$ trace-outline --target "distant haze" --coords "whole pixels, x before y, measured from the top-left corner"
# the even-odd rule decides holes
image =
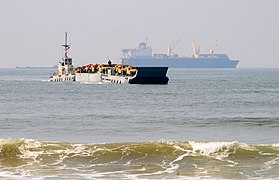
[[[16,66],[54,66],[62,56],[62,45],[64,41],[64,32],[69,32],[69,41],[72,45],[69,54],[73,59],[75,65],[90,63],[105,63],[109,57],[114,63],[120,63],[121,48],[136,48],[139,42],[144,41],[148,38],[148,45],[152,47],[154,53],[166,53],[167,47],[175,40],[182,39],[174,51],[181,55],[192,55],[191,41],[197,42],[201,49],[201,53],[208,53],[214,41],[218,39],[218,46],[215,53],[227,53],[231,58],[240,60],[238,67],[254,67],[258,68],[267,67],[274,67],[279,68],[279,23],[279,0],[97,0],[84,0],[80,1],[68,0],[0,0],[0,68],[12,68]]]

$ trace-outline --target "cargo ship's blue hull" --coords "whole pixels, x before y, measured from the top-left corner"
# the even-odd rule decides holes
[[[239,61],[237,60],[231,60],[227,58],[161,58],[122,58],[122,64],[127,64],[132,66],[147,67],[159,67],[180,68],[236,68],[237,65]]]

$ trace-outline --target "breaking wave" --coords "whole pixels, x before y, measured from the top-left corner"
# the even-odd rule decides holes
[[[220,178],[272,178],[279,177],[279,144],[263,144],[256,145],[243,143],[235,141],[231,142],[222,142],[166,141],[150,142],[94,144],[74,144],[59,142],[40,141],[29,139],[0,139],[0,177],[5,178],[29,177],[34,178],[39,177],[62,178],[163,178],[171,178],[175,179],[180,178]]]

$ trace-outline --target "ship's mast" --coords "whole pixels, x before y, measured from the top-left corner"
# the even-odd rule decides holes
[[[149,40],[147,36],[145,40],[146,42],[145,41],[146,44],[146,48],[147,46],[148,40]]]
[[[64,48],[64,50],[65,54],[64,59],[67,59],[68,58],[67,54],[69,49],[70,49],[70,45],[68,44],[67,43],[67,32],[65,32],[65,44],[61,46],[65,47]]]

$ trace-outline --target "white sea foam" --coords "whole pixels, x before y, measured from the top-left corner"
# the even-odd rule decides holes
[[[279,148],[279,143],[275,143],[277,144],[272,144],[273,147],[278,148]]]
[[[279,157],[277,157],[271,160],[266,162],[262,165],[260,170],[255,171],[256,174],[263,174],[261,173],[269,170],[270,170],[275,167],[278,163],[279,159]]]
[[[224,161],[232,164],[229,166],[232,167],[238,164],[238,163],[231,160],[227,159],[231,153],[235,151],[234,148],[238,146],[239,146],[239,142],[235,141],[229,142],[198,142],[190,141],[189,144],[191,145],[194,154],[191,155],[201,155],[209,157],[212,157],[221,161]]]
[[[168,173],[173,173],[174,172],[179,168],[179,164],[175,162],[181,161],[184,157],[185,157],[189,155],[188,151],[187,153],[183,154],[178,157],[173,161],[169,163],[170,167],[171,168],[168,168],[164,171]]]
[[[228,150],[233,148],[238,143],[237,141],[229,142],[199,142],[189,141],[189,143],[191,146],[193,150],[193,152],[199,153],[203,155],[208,156],[215,153],[220,152],[227,152]]]
[[[40,149],[38,148],[42,147],[42,142],[36,141],[32,139],[22,139],[23,143],[24,142],[19,148],[19,149],[22,154],[22,155],[19,156],[22,158],[31,158],[35,160],[36,160],[36,159],[39,155],[43,154],[43,151],[31,151],[28,149]]]
[[[179,164],[177,162],[182,160],[185,157],[189,155],[189,150],[185,149],[184,149],[178,145],[173,145],[174,143],[175,142],[168,142],[168,144],[170,144],[177,150],[185,152],[185,153],[179,156],[174,160],[168,164],[171,167],[167,168],[166,169],[164,172],[170,173],[169,174],[174,172],[179,168]]]

